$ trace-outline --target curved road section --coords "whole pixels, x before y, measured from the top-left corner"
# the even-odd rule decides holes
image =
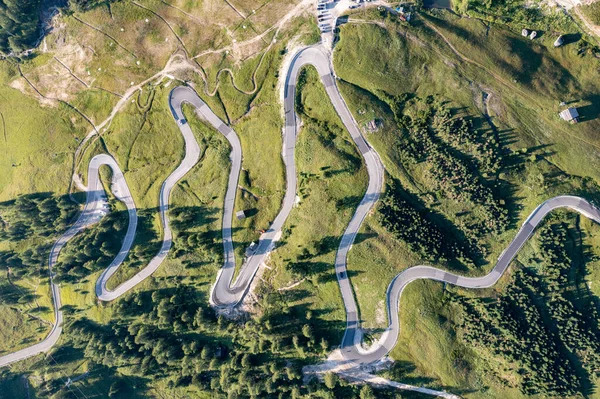
[[[224,254],[224,263],[218,274],[215,284],[212,286],[209,298],[211,305],[222,308],[233,307],[242,301],[258,269],[281,235],[281,228],[293,205],[295,193],[295,172],[293,160],[293,149],[290,157],[285,158],[288,181],[287,189],[282,208],[269,229],[261,235],[257,247],[241,268],[236,281],[232,284],[236,266],[232,235],[232,224],[236,194],[241,167],[242,157],[241,145],[237,134],[219,118],[197,94],[193,89],[180,85],[171,92],[170,105],[172,113],[184,137],[191,131],[182,112],[182,104],[187,103],[193,106],[198,116],[204,120],[225,136],[231,146],[232,151],[230,157],[232,163],[230,171],[223,210],[222,235]]]
[[[168,214],[168,207],[170,195],[173,188],[182,177],[190,171],[199,160],[200,148],[187,122],[179,126],[184,139],[185,147],[185,154],[184,158],[177,168],[167,178],[163,183],[159,195],[159,209],[163,230],[163,241],[159,251],[145,268],[112,291],[106,288],[107,281],[116,271],[125,258],[134,239],[135,229],[130,235],[131,225],[131,208],[127,207],[130,211],[130,228],[124,240],[130,244],[126,252],[120,251],[117,257],[99,278],[96,284],[96,294],[101,301],[111,301],[121,296],[136,286],[156,271],[165,259],[172,245],[172,232],[170,228]],[[171,91],[169,101],[174,118],[178,120],[183,119],[182,104],[188,100],[185,96],[180,95],[181,92],[188,92],[177,87]],[[135,206],[132,211],[135,213]]]
[[[231,236],[231,222],[233,214],[233,206],[240,166],[236,159],[241,158],[241,151],[237,137],[197,96],[193,91],[188,90],[188,96],[195,96],[197,100],[188,99],[209,123],[226,136],[232,146],[232,165],[226,197],[223,222],[223,239],[225,262],[211,291],[210,298],[212,306],[225,307],[233,307],[240,303],[246,294],[257,271],[281,235],[281,230],[295,203],[297,183],[294,154],[298,129],[298,119],[295,111],[296,83],[301,69],[308,64],[314,66],[317,70],[333,105],[365,160],[370,178],[367,191],[344,234],[336,260],[336,272],[348,314],[355,318],[358,313],[350,281],[346,277],[345,257],[354,240],[360,225],[379,197],[383,183],[383,166],[378,156],[365,141],[337,88],[329,55],[320,45],[303,49],[294,56],[286,76],[284,91],[284,109],[285,119],[282,155],[286,170],[286,193],[279,213],[268,230],[261,236],[256,249],[243,266],[235,283],[231,284],[235,270],[235,261]]]
[[[85,205],[83,210],[74,224],[56,241],[51,250],[48,263],[55,318],[55,322],[48,336],[39,343],[10,354],[0,357],[0,367],[7,365],[50,350],[58,340],[62,331],[63,315],[61,309],[61,300],[59,286],[53,282],[53,267],[57,263],[60,252],[70,239],[84,229],[98,222],[109,210],[106,195],[99,176],[99,168],[103,165],[109,166],[113,172],[111,188],[114,195],[128,206],[130,219],[127,235],[134,235],[137,222],[137,217],[130,192],[118,164],[111,156],[103,154],[93,157],[88,167],[88,177],[89,181]],[[118,256],[129,251],[132,242],[125,239]]]
[[[585,199],[573,196],[558,196],[544,202],[529,215],[513,240],[500,256],[496,264],[490,273],[481,277],[465,277],[428,266],[415,266],[407,269],[397,275],[392,281],[387,290],[387,301],[389,325],[379,341],[368,350],[362,348],[362,334],[360,328],[360,321],[356,318],[347,315],[348,325],[343,340],[341,349],[344,358],[358,364],[366,364],[375,362],[383,358],[392,350],[396,343],[400,329],[399,322],[399,305],[402,292],[409,283],[419,279],[430,279],[467,288],[486,288],[494,285],[504,273],[520,249],[531,236],[537,226],[547,214],[558,208],[568,208],[600,223],[600,211]]]
[[[366,192],[342,237],[335,259],[335,270],[346,312],[347,324],[340,351],[345,359],[357,364],[367,364],[377,362],[386,356],[396,344],[400,328],[399,323],[399,301],[403,290],[410,282],[420,279],[430,279],[452,284],[467,288],[485,288],[494,285],[506,270],[522,246],[529,238],[537,226],[550,211],[559,208],[569,208],[595,221],[600,223],[600,211],[586,200],[573,196],[559,196],[544,202],[530,214],[513,240],[499,258],[497,263],[488,275],[481,277],[465,277],[427,266],[414,266],[400,273],[391,282],[387,291],[388,327],[379,340],[368,349],[364,349],[359,314],[351,283],[348,278],[346,262],[348,254],[362,223],[379,198],[383,184],[384,169],[379,155],[368,144],[361,134],[356,122],[349,111],[335,83],[334,73],[329,54],[321,47],[314,46],[300,51],[293,60],[287,75],[284,96],[284,103],[286,122],[286,136],[291,136],[291,130],[295,130],[296,124],[294,108],[295,94],[295,87],[300,69],[306,65],[313,65],[317,70],[333,105],[364,159],[369,176],[369,183]],[[292,151],[294,145],[289,145]]]
[[[100,300],[111,301],[121,296],[155,272],[166,257],[172,245],[172,234],[167,213],[170,194],[174,186],[198,162],[200,152],[198,144],[184,117],[182,107],[185,102],[194,107],[197,114],[225,136],[231,145],[231,167],[224,205],[222,228],[224,263],[211,290],[210,297],[211,305],[222,308],[233,308],[243,300],[258,269],[281,236],[281,230],[295,202],[297,181],[294,159],[294,153],[299,124],[295,111],[296,84],[300,70],[307,65],[315,66],[333,105],[364,159],[369,176],[369,182],[366,192],[343,235],[335,258],[335,270],[346,311],[347,327],[340,348],[345,359],[357,364],[373,363],[385,357],[396,344],[399,331],[399,301],[403,290],[410,282],[420,279],[430,279],[469,288],[485,288],[496,283],[542,219],[554,209],[567,207],[599,223],[600,211],[584,199],[572,196],[559,196],[544,202],[532,212],[489,274],[482,277],[464,277],[428,266],[414,266],[398,274],[388,287],[387,298],[389,325],[379,341],[367,350],[363,348],[359,314],[351,283],[348,278],[346,260],[360,226],[379,198],[383,187],[384,168],[378,155],[365,140],[337,88],[330,55],[322,46],[304,48],[296,54],[287,72],[284,90],[284,102],[285,120],[282,155],[286,169],[286,193],[279,213],[268,230],[261,235],[257,248],[242,266],[238,277],[234,283],[235,263],[232,236],[232,224],[235,198],[242,160],[241,145],[235,132],[215,115],[191,88],[181,86],[172,90],[169,100],[171,111],[185,140],[185,157],[173,173],[163,182],[160,192],[160,214],[163,227],[163,241],[160,250],[143,270],[113,290],[108,290],[105,285],[125,259],[134,241],[137,224],[136,207],[122,173],[114,159],[106,154],[96,156],[91,160],[88,170],[89,182],[85,207],[74,225],[58,239],[52,248],[49,259],[49,268],[56,321],[49,335],[40,343],[0,358],[0,367],[50,350],[61,334],[63,318],[59,288],[53,281],[53,268],[64,245],[79,232],[99,221],[109,211],[106,195],[99,177],[99,166],[108,165],[113,172],[111,189],[115,196],[127,206],[129,217],[129,226],[119,253],[96,282],[96,294]]]

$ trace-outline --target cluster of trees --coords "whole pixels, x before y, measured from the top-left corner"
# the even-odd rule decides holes
[[[170,210],[169,214],[171,227],[175,236],[173,254],[174,258],[185,258],[185,255],[193,252],[196,258],[202,259],[202,263],[211,263],[218,264],[222,263],[221,230],[207,230],[202,226],[207,226],[216,220],[215,216],[219,212],[215,209],[209,209],[197,207],[179,207]]]
[[[571,277],[571,266],[574,260],[568,249],[567,227],[561,223],[554,223],[541,229],[541,268],[522,268],[516,272],[510,285],[496,300],[453,296],[452,301],[462,310],[459,322],[459,335],[466,343],[491,355],[491,359],[504,359],[496,363],[505,370],[495,376],[508,385],[517,385],[527,395],[540,394],[563,396],[575,395],[585,391],[586,381],[600,372],[600,356],[598,320],[598,310],[590,298],[576,298],[584,302],[582,311],[574,302]],[[506,377],[506,371],[511,371],[513,376]]]
[[[41,0],[0,0],[0,51],[5,53],[22,51],[34,45],[40,35],[40,10]]]
[[[503,165],[502,150],[501,146],[492,129],[485,131],[474,129],[472,121],[461,117],[453,118],[451,112],[444,105],[437,107],[431,124],[439,135],[444,141],[463,153],[472,154],[478,165],[478,170],[489,175],[497,175],[500,171]]]
[[[330,348],[328,342],[319,326],[320,322],[311,311],[282,306],[280,294],[264,298],[265,313],[253,319],[235,322],[216,315],[208,305],[205,297],[192,285],[185,284],[175,287],[135,293],[118,302],[110,325],[100,325],[86,318],[75,319],[67,328],[69,340],[74,347],[82,349],[85,357],[94,363],[108,367],[128,367],[133,376],[165,378],[170,386],[193,386],[219,397],[224,394],[233,398],[261,397],[268,398],[287,397],[291,398],[314,397],[333,398],[337,397],[372,398],[374,393],[370,388],[360,389],[343,383],[333,376],[326,377],[326,386],[315,381],[307,385],[303,384],[302,366],[312,362]]]
[[[77,207],[66,197],[59,197],[44,195],[22,195],[11,201],[0,204],[0,240],[8,240],[11,244],[6,250],[0,251],[0,265],[9,269],[10,277],[17,278],[27,276],[38,277],[47,276],[47,259],[52,242],[56,237],[56,233],[66,229],[77,213]]]
[[[480,234],[499,233],[505,230],[508,224],[508,211],[502,207],[500,200],[496,199],[492,191],[488,186],[486,181],[480,177],[475,166],[468,162],[468,158],[452,148],[447,147],[444,142],[439,139],[438,130],[433,128],[431,118],[428,114],[428,117],[411,121],[411,125],[407,126],[409,134],[407,138],[406,149],[403,153],[414,160],[423,160],[428,163],[428,170],[436,187],[443,195],[460,202],[466,201],[480,205],[484,211],[484,220],[476,226]],[[454,133],[454,128],[466,126],[464,124],[447,121],[445,131],[449,131],[448,136],[453,137],[459,135]]]
[[[85,230],[73,238],[62,250],[58,261],[54,268],[56,273],[56,281],[76,282],[86,277],[95,271],[108,266],[120,249],[128,224],[127,212],[112,212],[107,215],[93,228]]]
[[[383,198],[379,201],[378,210],[379,220],[384,227],[398,238],[406,242],[412,250],[424,259],[435,262],[444,262],[456,260],[464,264],[473,264],[472,260],[466,255],[468,251],[454,239],[446,234],[435,224],[428,220],[426,211],[419,211],[399,195],[399,190],[395,184],[389,184]]]
[[[541,234],[542,268],[541,272],[544,279],[544,294],[547,310],[557,328],[557,334],[567,351],[576,355],[581,361],[582,365],[590,375],[600,373],[600,331],[598,327],[599,313],[596,305],[589,296],[582,298],[583,304],[583,312],[576,308],[568,294],[567,289],[573,274],[571,273],[573,260],[567,249],[568,241],[568,226],[560,222],[543,227]]]
[[[47,259],[50,248],[56,239],[58,233],[66,231],[77,215],[78,207],[66,196],[60,197],[36,194],[20,196],[14,200],[0,204],[0,240],[6,240],[12,243],[11,249],[0,252],[0,264],[10,267],[11,276],[18,277],[25,275],[32,276],[47,276]],[[78,281],[95,271],[108,266],[121,247],[123,238],[128,226],[128,216],[126,211],[120,212],[113,211],[103,218],[98,224],[74,237],[62,251],[59,261],[55,267],[57,281]],[[127,266],[137,267],[143,264],[158,251],[159,238],[153,227],[153,213],[148,210],[139,210],[138,216],[137,239],[126,261]],[[27,240],[26,244],[20,243]]]
[[[65,196],[59,197],[43,195],[21,195],[12,201],[6,202],[0,205],[0,240],[6,240],[17,243],[16,242],[31,238],[39,238],[48,237],[54,234],[58,231],[64,231],[77,211],[77,207]]]
[[[528,395],[541,394],[567,396],[576,394],[580,385],[574,369],[570,363],[563,358],[555,334],[545,321],[533,299],[528,293],[528,286],[539,286],[539,281],[527,271],[520,270],[515,273],[514,281],[495,302],[477,298],[455,297],[454,301],[462,309],[463,319],[459,322],[460,338],[470,346],[490,351],[493,356],[497,356],[503,360],[495,363],[500,367],[504,367],[505,374],[498,373],[497,378],[507,385],[517,385],[523,393]]]
[[[49,244],[41,244],[27,248],[27,249],[22,252],[18,252],[14,250],[10,250],[0,251],[0,264],[7,268],[10,272],[10,276],[16,278],[21,278],[26,276],[37,277],[47,276],[47,271],[46,267],[48,259],[47,258],[50,248]]]
[[[498,234],[503,232],[508,226],[508,210],[502,206],[502,202],[494,197],[492,190],[481,182],[477,175],[473,173],[465,161],[459,158],[453,156],[447,151],[441,151],[437,153],[430,153],[431,161],[431,167],[429,171],[438,189],[450,198],[460,202],[469,202],[480,205],[483,210],[483,219],[474,226],[477,230],[479,236],[487,234]]]
[[[500,1],[486,0],[459,0],[455,7],[460,11],[466,13],[471,16],[491,22],[500,23],[516,23],[527,26],[536,26],[545,22],[543,12],[537,7],[527,7],[525,1],[521,0],[504,0]]]
[[[471,203],[479,208],[481,216],[479,220],[467,226],[463,230],[472,241],[477,242],[479,236],[502,233],[508,226],[508,212],[503,205],[504,201],[495,194],[491,187],[494,182],[486,180],[485,175],[497,175],[502,167],[502,148],[492,132],[476,131],[470,122],[463,118],[452,117],[451,112],[431,95],[425,99],[411,98],[407,95],[396,97],[383,95],[383,99],[388,103],[394,113],[396,121],[403,134],[399,135],[397,144],[402,162],[406,162],[407,169],[414,164],[425,163],[426,175],[430,177],[429,182],[440,197],[449,198],[462,203]],[[410,106],[411,113],[404,111]]]

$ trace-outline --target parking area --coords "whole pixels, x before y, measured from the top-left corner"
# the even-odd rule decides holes
[[[367,6],[372,6],[385,3],[379,0],[317,0],[316,6],[317,10],[317,20],[323,43],[326,48],[331,48],[334,38],[334,33],[339,17],[343,15],[349,10]]]
[[[335,23],[335,19],[332,15],[332,11],[335,7],[336,3],[335,1],[327,0],[318,0],[317,5],[317,15],[318,25],[321,33],[327,33],[332,31]]]

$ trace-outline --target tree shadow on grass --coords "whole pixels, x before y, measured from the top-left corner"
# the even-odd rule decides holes
[[[484,259],[479,250],[470,244],[465,232],[460,229],[450,220],[443,214],[434,210],[426,205],[420,197],[405,190],[399,180],[391,179],[392,183],[390,190],[386,195],[392,195],[400,200],[405,202],[416,211],[423,220],[430,224],[443,235],[445,244],[454,243],[458,243],[466,248],[468,252],[467,254],[476,266],[485,264]],[[448,259],[448,266],[454,271],[464,272],[468,270],[467,266],[453,255],[450,251],[450,247],[443,247],[442,250],[448,253],[443,253]],[[440,261],[437,259],[425,259],[429,262],[435,262]]]
[[[67,345],[63,345],[48,355],[45,360],[39,361],[45,363],[52,373],[56,373],[55,377],[43,383],[44,388],[58,397],[70,397],[65,395],[74,391],[86,397],[108,397],[111,391],[110,397],[119,398],[142,398],[147,397],[149,380],[141,377],[129,375],[125,376],[120,374],[116,367],[109,367],[92,362],[89,363],[90,367],[87,373],[74,371],[73,363],[81,362],[85,357],[84,350]],[[68,388],[65,384],[67,377],[73,380]],[[73,374],[65,375],[65,370],[73,371]]]
[[[598,119],[600,116],[600,95],[596,94],[595,95],[591,95],[583,99],[590,102],[590,104],[577,108],[580,116],[580,122],[587,122]]]
[[[566,34],[562,36],[563,40],[563,45],[566,45],[578,42],[582,37],[581,33],[577,33],[579,32],[575,33],[572,33]]]
[[[169,210],[170,224],[174,231],[178,232],[211,224],[218,220],[214,215],[218,215],[219,209],[212,207],[184,206],[186,207],[174,207]]]
[[[479,391],[478,389],[467,389],[441,384],[439,380],[421,375],[415,364],[412,362],[404,360],[396,360],[389,369],[382,371],[380,374],[394,381],[416,386],[429,388],[442,391],[451,392],[455,394],[462,395]],[[460,367],[460,364],[455,364],[454,367]]]
[[[12,285],[7,282],[3,282],[0,286],[0,304],[5,305],[17,305],[21,303],[21,298],[28,297],[32,294],[32,290],[26,287],[19,287]]]
[[[336,282],[338,281],[338,277],[333,271],[330,273],[324,273],[318,276],[317,282],[320,284],[324,284],[330,282]],[[365,273],[363,271],[351,270],[347,270],[341,278],[344,279],[350,279],[358,276]]]
[[[356,209],[363,198],[363,196],[348,196],[336,201],[336,208],[340,211],[346,210],[348,209],[352,210]]]

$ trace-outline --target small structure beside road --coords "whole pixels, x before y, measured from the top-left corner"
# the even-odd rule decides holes
[[[559,47],[563,45],[564,43],[564,39],[563,35],[560,35],[556,40],[554,43],[554,47]]]
[[[239,220],[241,220],[246,218],[246,214],[245,214],[244,210],[239,210],[241,211],[236,212],[236,218]]]
[[[377,132],[376,131],[380,128],[382,124],[381,120],[375,119],[372,120],[366,123],[366,128],[369,133]]]
[[[399,19],[405,22],[410,22],[411,18],[411,12],[404,6],[399,6],[394,10],[398,13]]]
[[[573,123],[577,123],[579,120],[579,114],[577,108],[573,107],[571,107],[564,110],[559,114],[561,118],[562,119],[569,122]]]

